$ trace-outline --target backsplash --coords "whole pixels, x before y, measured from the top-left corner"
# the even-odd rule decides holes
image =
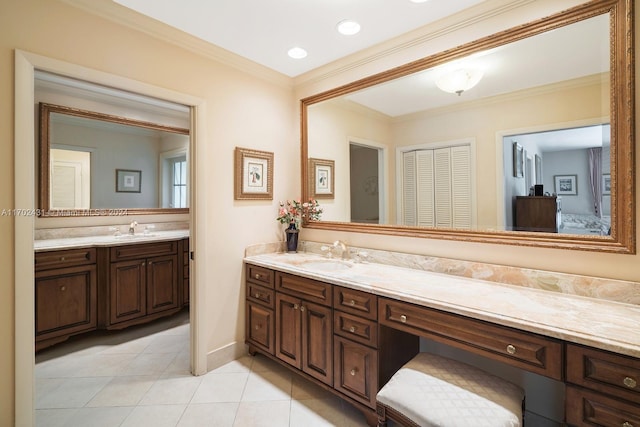
[[[128,225],[111,225],[107,226],[68,227],[62,228],[56,228],[34,229],[34,236],[35,240],[41,240],[79,237],[113,235],[115,232],[114,228],[118,228],[122,234],[126,234],[128,230]],[[136,228],[138,233],[142,233],[146,226],[153,226],[153,232],[180,230],[189,230],[189,222],[162,222],[146,223],[138,222]]]
[[[640,283],[636,282],[586,276],[500,265],[395,252],[355,247],[349,247],[351,259],[356,254],[360,254],[359,258],[367,262],[408,268],[519,286],[623,303],[640,305]],[[246,256],[283,251],[283,242],[252,245],[246,249]],[[304,252],[327,255],[321,248],[331,244],[306,241],[301,241],[298,248],[299,252]]]

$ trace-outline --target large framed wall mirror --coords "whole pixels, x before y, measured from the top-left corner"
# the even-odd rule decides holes
[[[40,151],[39,210],[40,216],[108,216],[167,213],[188,213],[188,167],[189,129],[166,125],[64,106],[40,103]]]
[[[335,164],[335,199],[323,202],[323,219],[305,224],[312,228],[468,241],[635,254],[635,91],[633,2],[629,0],[595,0],[562,12],[301,100],[302,178],[304,199],[310,197],[308,158],[331,159]],[[542,207],[529,205],[517,209],[518,200],[539,201]],[[534,224],[526,224],[521,213],[527,212]],[[543,226],[535,226],[540,221],[551,221]]]

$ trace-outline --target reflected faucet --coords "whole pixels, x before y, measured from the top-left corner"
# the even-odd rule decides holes
[[[344,242],[340,240],[336,240],[332,245],[334,249],[339,248],[340,248],[341,252],[341,257],[343,260],[348,259],[349,252],[348,251],[347,246]]]
[[[130,235],[134,235],[135,233],[135,228],[138,224],[137,221],[132,221],[130,224],[128,234]]]

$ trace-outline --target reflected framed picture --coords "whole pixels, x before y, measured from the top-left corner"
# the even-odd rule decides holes
[[[321,199],[334,199],[334,161],[314,158],[309,159],[310,194],[312,198]]]
[[[602,177],[602,194],[605,195],[610,195],[611,193],[611,175],[609,174],[603,174]]]
[[[261,151],[237,147],[235,148],[234,175],[235,173],[234,185],[234,198],[237,200],[273,200],[273,172],[274,154],[270,152]]]
[[[141,170],[136,170],[116,169],[116,192],[135,193],[141,193]]]
[[[519,143],[514,141],[513,144],[513,177],[524,177],[524,151],[523,147]]]
[[[577,195],[577,175],[554,175],[555,193],[558,195]]]

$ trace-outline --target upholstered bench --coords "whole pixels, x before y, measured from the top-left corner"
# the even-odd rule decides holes
[[[377,394],[378,427],[386,427],[386,420],[390,419],[406,426],[437,427],[467,426],[472,427],[518,427],[523,425],[524,391],[518,386],[475,367],[440,356],[428,353],[419,353],[392,376],[390,380]]]

